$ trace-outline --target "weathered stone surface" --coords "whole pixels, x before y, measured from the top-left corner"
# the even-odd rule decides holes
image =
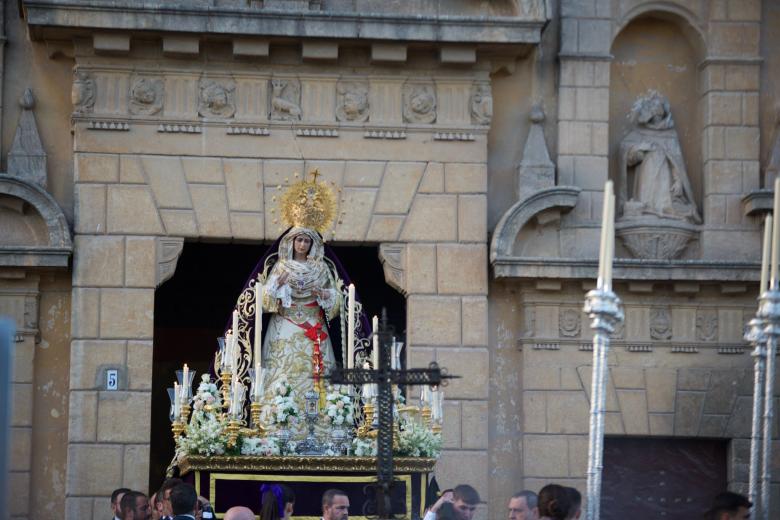
[[[275,188],[279,186],[289,185],[297,180],[294,176],[295,172],[299,174],[298,180],[301,175],[308,172],[304,172],[304,162],[297,160],[266,160],[263,164],[263,184],[267,187]]]
[[[468,449],[483,449],[488,447],[488,438],[489,422],[488,403],[484,401],[462,401],[462,447]]]
[[[710,437],[722,437],[728,420],[728,416],[718,415],[705,415],[702,416],[699,432],[699,436]]]
[[[444,450],[435,468],[436,480],[447,488],[454,487],[458,483],[468,481],[482,497],[488,496],[488,457],[486,451]]]
[[[153,334],[154,291],[150,289],[104,289],[101,294],[100,328],[101,336],[108,339],[117,338],[136,338],[140,339],[151,338]]]
[[[616,389],[645,389],[644,374],[643,369],[630,367],[613,367],[610,371],[610,375],[613,379],[613,383]]]
[[[405,219],[403,216],[385,215],[373,215],[365,240],[378,242],[395,241],[397,240]]]
[[[732,438],[738,437],[747,438],[751,436],[751,419],[753,403],[752,397],[738,397],[732,413],[728,420],[724,436]],[[777,419],[773,420],[773,430],[777,432]]]
[[[126,256],[125,265],[125,286],[130,287],[141,287],[154,288],[156,284],[157,261],[156,250],[156,240],[152,237],[127,237],[125,245],[125,252]]]
[[[31,455],[32,428],[25,427],[21,428],[10,428],[10,444],[8,464],[8,470],[12,472],[23,471],[30,471]]]
[[[589,405],[584,392],[572,391],[557,391],[550,395],[547,401],[547,427],[549,433],[566,434],[588,433],[588,417]]]
[[[530,390],[555,390],[560,389],[561,383],[561,368],[553,365],[535,365],[525,364],[523,368],[523,388]]]
[[[460,401],[453,401],[445,399],[443,411],[444,415],[442,431],[443,437],[443,449],[461,448],[461,424],[462,418]],[[413,365],[416,366],[423,366],[421,365]]]
[[[97,440],[97,392],[93,391],[73,391],[69,393],[68,432],[68,438],[70,442],[93,442]]]
[[[174,236],[189,237],[194,237],[198,235],[197,224],[195,218],[195,213],[191,210],[161,210],[160,215],[164,225],[166,234]]]
[[[75,155],[75,165],[74,180],[79,183],[96,182],[104,182],[113,183],[119,181],[119,159],[117,155],[101,154],[80,154]]]
[[[649,427],[647,409],[647,400],[644,390],[618,390],[616,391],[619,402],[626,434],[633,435],[647,435],[649,431]]]
[[[66,498],[65,504],[65,518],[74,518],[93,519],[93,506],[94,500],[90,497],[75,497],[71,496]],[[104,513],[101,509],[100,514]]]
[[[568,436],[569,477],[580,477],[587,474],[588,437],[587,435],[582,435],[578,436]]]
[[[75,338],[94,338],[98,336],[99,316],[99,289],[88,289],[74,288],[72,294],[71,334]]]
[[[523,392],[523,430],[526,434],[531,433],[543,433],[547,432],[546,416],[547,412],[547,401],[546,397],[549,393],[542,391],[526,391]]]
[[[95,286],[99,287],[118,286],[123,285],[124,271],[124,241],[122,237],[80,235],[75,237],[74,248],[74,286]]]
[[[127,418],[137,416],[148,416],[151,412],[151,392],[134,392],[112,391],[99,393],[98,402],[97,435],[98,441],[103,442],[134,443],[148,443],[150,438],[150,428],[130,425]]]
[[[670,436],[674,434],[674,414],[655,414],[651,413],[648,417],[649,427],[650,434],[656,436]]]
[[[524,461],[523,466],[525,478],[552,478],[565,477],[569,475],[568,447],[568,438],[564,436],[534,435],[524,435],[523,442]]]
[[[417,195],[414,199],[412,206],[401,233],[401,241],[455,241],[457,237],[457,197],[449,195]]]
[[[224,174],[230,211],[263,211],[262,198],[262,181],[261,162],[256,160],[231,160],[223,161]]]
[[[231,236],[229,220],[227,212],[227,201],[224,187],[220,186],[192,185],[190,188],[198,226],[198,231],[200,236],[211,237],[222,237]]]
[[[732,413],[736,397],[736,390],[742,375],[740,372],[731,370],[713,370],[711,374],[710,386],[705,398],[704,411],[705,414],[722,414],[726,415]]]
[[[473,348],[466,349],[454,348],[439,348],[437,352],[437,362],[442,366],[447,368],[451,374],[458,374],[466,377],[453,380],[447,388],[447,396],[456,399],[487,399],[489,395],[489,357],[486,350]]]
[[[128,341],[127,348],[128,390],[150,390],[152,382],[152,371],[153,345],[151,341]]]
[[[318,178],[319,182],[324,182],[331,186],[334,190],[338,190],[343,186],[345,169],[346,165],[345,161],[335,160],[306,160],[304,166],[304,173],[311,178],[310,175],[316,169],[320,175]],[[334,194],[338,197],[338,193]]]
[[[176,157],[152,156],[143,156],[142,161],[142,166],[147,176],[156,201],[159,208],[172,209],[191,209],[192,205],[180,158]]]
[[[124,447],[123,476],[123,480],[122,485],[130,489],[142,490],[143,493],[147,489],[148,483],[150,452],[149,444],[143,444],[141,445],[128,445]]]
[[[140,159],[137,155],[120,155],[119,174],[120,183],[127,184],[145,184],[146,182]]]
[[[381,161],[347,161],[345,166],[344,177],[344,187],[376,187],[380,185],[386,163]]]
[[[13,472],[8,475],[8,486],[7,490],[8,502],[6,509],[9,517],[27,515],[29,511],[30,487],[30,472]]]
[[[262,214],[252,213],[234,213],[230,213],[230,225],[233,238],[259,240],[265,238],[264,233],[264,223]]]
[[[107,367],[119,367],[125,364],[125,341],[89,340],[75,340],[71,343],[70,378],[70,390],[90,390],[99,388],[103,383],[102,370]],[[122,319],[120,314],[116,319]]]
[[[408,211],[425,167],[425,163],[411,163],[391,162],[386,166],[381,185],[374,210],[377,213],[387,213],[404,214]]]
[[[337,239],[342,240],[362,241],[366,236],[376,196],[376,190],[372,188],[346,188],[341,195],[343,201],[340,206],[340,209],[343,213],[336,227],[334,235]]]
[[[434,245],[430,244],[409,244],[406,248],[406,263],[404,271],[407,280],[406,289],[409,294],[424,293],[436,293],[436,250]]]
[[[94,444],[70,444],[68,448],[68,458],[66,482],[66,491],[68,495],[99,495],[110,496],[113,490],[121,486],[122,481],[121,466],[118,461],[122,460],[123,452],[121,445]]]
[[[607,379],[605,411],[610,412],[619,412],[620,410],[612,378]],[[590,404],[590,394],[592,387],[591,383],[592,371],[592,366],[578,366],[577,369],[579,375],[582,382],[582,387],[584,390]]]
[[[440,193],[444,192],[444,164],[437,162],[429,162],[426,166],[418,191],[420,193]]]
[[[430,296],[417,296],[413,295],[408,298],[407,318],[408,328],[408,340],[411,345],[458,345],[461,339],[459,323],[460,317],[460,298],[456,297]]]
[[[106,189],[105,185],[97,184],[76,184],[75,187],[76,192],[75,197],[75,230],[78,233],[91,234],[100,234],[106,232]]]
[[[203,157],[182,157],[181,162],[185,178],[188,183],[196,183],[221,184],[227,180],[223,176],[223,171],[222,162],[219,158]],[[254,161],[256,165],[260,161]]]
[[[446,244],[437,246],[437,286],[439,294],[487,294],[487,245]]]
[[[487,165],[483,163],[446,163],[444,166],[444,175],[445,191],[449,193],[485,193],[487,190]]]
[[[672,413],[675,409],[675,402],[677,379],[677,371],[673,369],[647,368],[645,372],[647,383],[646,387],[648,407],[648,412]]]
[[[488,346],[488,306],[486,297],[464,297],[462,300],[462,344],[470,346]]]
[[[687,390],[702,391],[709,389],[711,371],[705,368],[683,368],[678,371],[677,389],[681,391]]]
[[[458,198],[458,237],[461,242],[471,242],[469,241],[481,242],[486,240],[488,232],[487,227],[487,198],[483,195],[460,195]]]
[[[674,425],[674,429],[675,435],[690,436],[694,436],[698,434],[704,399],[704,393],[700,392],[678,392],[676,398],[676,403]]]

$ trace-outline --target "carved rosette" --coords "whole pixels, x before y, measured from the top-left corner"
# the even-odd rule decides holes
[[[682,254],[689,242],[697,238],[699,234],[699,227],[681,220],[666,219],[652,216],[646,216],[620,220],[615,225],[615,233],[634,256],[641,259],[651,259],[670,260],[676,258]]]
[[[198,112],[201,117],[230,118],[234,116],[236,108],[235,103],[235,84],[231,81],[223,80],[203,79],[200,84],[200,88]]]
[[[270,81],[271,88],[270,115],[270,120],[287,121],[295,121],[300,120],[302,115],[300,97],[302,93],[299,80],[275,78]]]
[[[437,113],[437,99],[434,85],[431,83],[421,83],[407,82],[403,88],[403,116],[405,122],[410,123],[431,124],[436,121]]]
[[[368,84],[365,82],[340,82],[337,86],[337,102],[336,117],[338,121],[345,122],[366,122],[369,118],[369,105]]]
[[[161,78],[147,77],[136,77],[132,80],[129,92],[129,110],[132,115],[153,115],[159,113],[163,106],[163,96],[164,86]]]
[[[84,114],[91,113],[94,107],[97,89],[96,83],[93,77],[89,72],[79,69],[74,71],[74,79],[71,94],[71,98],[74,108],[74,112],[78,114]]]
[[[479,83],[472,86],[471,93],[470,104],[472,123],[478,125],[490,125],[493,114],[493,101],[489,83]]]

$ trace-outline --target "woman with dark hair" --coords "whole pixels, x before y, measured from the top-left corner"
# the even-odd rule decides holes
[[[295,496],[292,490],[287,486],[283,484],[263,484],[261,487],[261,505],[260,520],[288,520],[292,517],[294,506]]]
[[[538,496],[538,503],[540,520],[570,520],[579,519],[581,512],[581,494],[576,489],[555,484],[550,484],[541,489]]]

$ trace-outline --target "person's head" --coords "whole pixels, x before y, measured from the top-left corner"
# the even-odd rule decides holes
[[[581,495],[576,489],[555,484],[549,484],[541,489],[538,496],[538,504],[539,516],[542,518],[548,518],[552,520],[568,520],[580,518],[581,508]]]
[[[164,506],[164,493],[162,489],[160,489],[152,495],[152,500],[150,500],[150,505],[152,509],[152,520],[159,520],[164,514],[163,510]]]
[[[143,493],[132,491],[127,491],[121,498],[120,505],[121,512],[119,516],[122,520],[151,520],[151,510],[148,499]]]
[[[195,489],[191,484],[181,483],[171,489],[170,496],[169,495],[173,515],[194,514],[197,508],[197,494]]]
[[[537,494],[531,491],[525,490],[515,494],[510,498],[508,506],[508,516],[509,520],[538,520],[538,499]]]
[[[123,495],[131,491],[130,489],[126,488],[118,488],[112,492],[111,497],[111,508],[112,512],[115,516],[119,517],[121,512],[121,508],[120,503]]]
[[[196,515],[196,520],[199,520],[203,519],[203,513],[205,508],[210,507],[210,502],[206,498],[202,496],[198,496],[198,511]],[[208,518],[214,518],[213,517]]]
[[[707,518],[711,520],[748,520],[750,517],[750,508],[754,505],[743,495],[732,492],[724,492],[717,495],[714,500],[711,508],[708,512]]]
[[[312,240],[310,236],[304,233],[299,233],[301,234],[296,235],[293,242],[294,258],[300,260],[305,260],[311,248]]]
[[[158,497],[160,504],[162,515],[167,516],[173,516],[170,498],[171,493],[174,488],[183,483],[182,479],[174,478],[168,478],[163,483],[160,490],[161,496]]]
[[[284,518],[288,518],[292,515],[295,501],[295,496],[292,490],[287,486],[283,484],[263,484],[261,487],[261,509],[260,516],[261,520],[279,520]]]
[[[348,520],[349,499],[345,492],[338,489],[329,489],[322,495],[322,502],[323,520]]]
[[[465,484],[457,485],[453,490],[453,506],[457,520],[472,520],[477,506],[481,500],[478,493],[472,486]]]
[[[255,516],[252,510],[246,507],[242,506],[236,506],[228,509],[225,513],[223,520],[255,520]],[[261,520],[263,518],[261,514]]]

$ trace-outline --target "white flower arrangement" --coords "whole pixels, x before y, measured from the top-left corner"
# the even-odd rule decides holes
[[[273,389],[273,396],[270,404],[266,404],[261,411],[261,420],[268,425],[288,426],[296,424],[300,411],[294,399],[293,395],[292,388],[284,375],[275,385]]]
[[[352,400],[348,394],[348,389],[344,386],[338,386],[326,394],[325,401],[326,401],[324,422],[335,427],[341,427],[352,428],[354,420],[354,405]]]
[[[193,406],[194,410],[203,410],[204,408],[208,410],[220,406],[220,395],[216,383],[211,381],[209,374],[203,374],[195,395],[193,401]]]
[[[400,433],[398,441],[398,447],[397,454],[401,456],[420,457],[427,457],[436,458],[440,455],[442,447],[442,439],[441,434],[434,433],[426,427],[413,422],[409,422],[404,425],[404,429]]]
[[[192,418],[185,431],[185,435],[177,438],[177,450],[186,454],[209,455],[221,455],[225,453],[226,449],[227,437],[224,433],[224,423],[215,414],[197,409],[193,414]]]
[[[377,446],[376,439],[368,439],[357,437],[352,441],[353,452],[355,456],[376,456],[377,452]]]
[[[280,447],[276,438],[272,436],[264,437],[265,438],[253,437],[243,438],[240,452],[242,455],[253,456],[270,456],[281,455]]]

